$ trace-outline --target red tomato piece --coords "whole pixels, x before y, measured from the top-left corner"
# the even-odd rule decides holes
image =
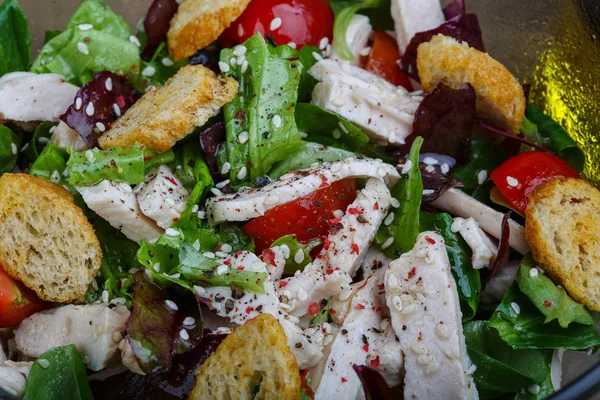
[[[525,214],[529,196],[535,188],[544,182],[557,177],[567,177],[580,178],[579,174],[570,164],[558,157],[552,154],[543,152],[527,152],[516,155],[508,160],[493,171],[490,176],[492,180],[504,196],[518,212]]]
[[[264,36],[268,32],[278,44],[285,44],[294,43],[298,49],[305,45],[319,46],[321,39],[326,37],[331,44],[333,35],[334,14],[327,0],[253,0],[242,14],[228,29],[224,31],[219,40],[223,47],[231,47],[236,44],[242,43],[256,33],[260,33]]]
[[[38,298],[35,293],[20,282],[16,281],[11,277],[0,267],[0,328],[12,326],[17,324],[34,313],[40,311],[49,307],[49,304]]]
[[[408,90],[412,90],[408,76],[399,70],[398,63],[401,57],[396,40],[392,36],[381,30],[375,30],[375,35],[370,54],[363,68],[387,80],[397,86],[402,86]]]
[[[326,235],[330,226],[329,222],[333,217],[333,212],[339,209],[344,210],[356,199],[356,180],[348,179],[335,182],[331,185],[296,200],[276,207],[266,212],[263,216],[253,219],[242,227],[243,231],[254,239],[257,254],[268,248],[276,240],[285,235],[294,235],[298,241],[305,242]]]

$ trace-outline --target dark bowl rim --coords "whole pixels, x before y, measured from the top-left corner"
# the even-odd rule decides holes
[[[600,388],[600,361],[590,368],[582,375],[575,380],[547,398],[549,400],[570,400],[577,399],[582,400],[587,399],[592,395],[598,393]]]

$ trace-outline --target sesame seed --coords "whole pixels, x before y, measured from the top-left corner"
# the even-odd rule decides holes
[[[221,196],[223,194],[219,189],[215,188],[211,188],[211,193],[212,193],[216,196]]]
[[[95,161],[95,157],[92,151],[93,150],[86,150],[84,154],[88,162],[93,163]]]
[[[322,37],[319,43],[319,49],[324,51],[329,43],[329,38],[325,37]]]
[[[228,257],[228,253],[226,253],[222,251],[218,251],[214,253],[216,254],[215,255],[220,258],[226,258]]]
[[[172,228],[168,228],[165,232],[165,233],[167,236],[176,237],[180,235],[180,233],[179,231]]]
[[[290,42],[289,41],[288,46],[294,49],[298,48],[297,47],[297,44],[294,42]]]
[[[219,265],[216,270],[216,274],[218,275],[222,275],[226,274],[229,269],[229,267],[228,266],[223,264],[224,265]]]
[[[103,290],[103,292],[101,294],[101,300],[103,303],[107,303],[109,300],[109,294],[107,290]]]
[[[439,322],[436,326],[435,331],[437,336],[442,339],[446,339],[450,336],[448,334],[448,330],[446,326],[440,323]]]
[[[193,317],[189,317],[189,316],[184,319],[183,324],[184,326],[193,327],[195,324],[195,319]]]
[[[219,189],[221,189],[228,185],[230,182],[230,180],[225,180],[223,181],[218,183],[214,186],[217,187]]]
[[[153,265],[153,269],[157,272],[160,272],[160,263],[158,262]]]
[[[407,160],[405,164],[403,165],[402,166],[401,174],[404,175],[408,173],[412,168],[413,165],[412,160]]]
[[[242,144],[246,143],[248,141],[249,137],[249,133],[247,131],[243,131],[239,134],[238,139],[239,143]]]
[[[95,112],[95,110],[93,102],[89,102],[86,107],[85,111],[86,115],[91,116],[93,116]]]
[[[105,87],[107,91],[111,91],[113,88],[113,82],[111,77],[110,77],[106,79],[105,83]]]
[[[87,31],[93,29],[93,25],[91,24],[81,24],[77,27],[82,31]]]
[[[238,25],[238,36],[241,37],[244,35],[244,29],[242,25],[240,25],[242,24]]]
[[[400,206],[400,203],[398,199],[394,198],[392,198],[390,202],[392,206],[392,207],[397,208],[401,207]]]
[[[426,157],[423,159],[423,163],[430,166],[432,165],[436,165],[439,163],[438,160],[432,157]]]
[[[398,311],[402,311],[403,307],[403,303],[400,297],[401,296],[395,295],[391,297],[392,306]]]
[[[56,170],[52,173],[51,177],[51,181],[55,183],[59,183],[61,178],[60,177],[60,173]]]
[[[340,121],[338,124],[338,125],[342,131],[346,134],[349,134],[349,131],[345,125]]]
[[[319,61],[323,60],[323,57],[317,52],[312,52],[312,56],[316,59],[315,60]]]
[[[113,111],[116,116],[119,117],[121,116],[121,111],[119,107],[116,103],[113,103],[112,108],[113,106]]]
[[[78,96],[75,100],[75,108],[76,110],[80,110],[82,106],[82,99],[79,97]]]
[[[323,342],[325,346],[329,345],[333,340],[333,335],[329,334],[327,335],[326,335]]]
[[[184,329],[181,329],[179,333],[179,337],[183,340],[185,341],[189,340],[190,337],[188,332]]]
[[[422,192],[424,196],[430,195],[434,193],[436,191],[429,189],[424,189],[426,190],[422,190],[424,191]]]
[[[435,172],[435,168],[436,167],[429,165],[425,167],[425,171],[429,173],[433,173]]]
[[[137,37],[136,37],[132,35],[129,37],[129,41],[135,44],[136,46],[141,47],[141,44]]]
[[[388,226],[393,222],[394,218],[394,213],[392,212],[385,218],[384,223],[385,224],[383,225]]]
[[[341,137],[341,133],[338,129],[334,129],[332,132],[332,137],[335,139],[340,139]]]
[[[94,280],[92,280],[91,285],[94,290],[94,291],[98,291],[99,287],[97,282],[94,278]]]
[[[239,45],[233,50],[232,54],[238,57],[246,54],[247,48],[243,45]]]
[[[273,31],[279,29],[282,25],[282,19],[278,17],[277,17],[273,19],[270,24],[270,30]]]
[[[537,384],[533,384],[527,387],[527,391],[531,393],[532,394],[539,394],[539,393],[541,389],[539,385]]]
[[[281,117],[279,115],[275,115],[272,119],[273,126],[278,129],[279,128],[283,125],[283,121]]]
[[[427,351],[426,347],[422,344],[420,343],[416,343],[410,346],[411,351],[418,355],[425,354]]]
[[[241,69],[241,73],[245,73],[247,71],[248,67],[248,62],[249,61],[245,60],[242,62]]]
[[[227,63],[220,61],[219,60],[218,65],[220,70],[224,73],[228,72],[230,70],[230,66]]]
[[[238,171],[237,175],[237,179],[240,180],[246,179],[245,178],[247,174],[247,168],[246,166],[242,166],[242,168]]]
[[[204,296],[206,293],[206,289],[200,286],[193,286],[193,291],[199,296]]]
[[[468,369],[467,371],[466,371],[468,375],[472,375],[477,370],[477,366],[474,364],[472,364]]]
[[[205,252],[204,251],[203,256],[207,258],[214,259],[216,257],[214,253],[212,252]]]
[[[448,173],[450,168],[448,164],[447,163],[443,163],[441,166],[441,171],[443,174],[447,174]]]
[[[18,148],[16,144],[15,143],[11,143],[11,150],[13,155],[16,155],[18,152]]]
[[[302,288],[300,288],[298,292],[297,296],[300,301],[306,301],[308,297],[308,295],[306,291]]]
[[[221,250],[226,253],[231,253],[233,250],[232,246],[228,244],[222,244],[221,246]]]
[[[478,172],[477,177],[478,183],[479,185],[483,185],[486,181],[488,177],[488,174],[486,170],[482,170]]]
[[[221,170],[221,174],[224,175],[229,173],[231,166],[232,165],[228,162],[225,162],[222,167]]]
[[[145,88],[145,92],[150,92],[156,89],[156,86],[152,85],[149,85],[149,86]]]
[[[529,272],[529,276],[533,278],[533,277],[537,277],[539,272],[537,268],[533,267],[535,268],[532,268]]]
[[[236,68],[238,64],[238,59],[234,57],[230,60],[231,66],[232,68]]]
[[[78,42],[77,44],[77,48],[79,52],[85,55],[89,55],[89,51],[88,47],[85,43],[81,42]]]
[[[153,282],[153,280],[152,271],[149,269],[145,269],[144,271],[144,275],[149,281]]]
[[[123,305],[126,303],[126,299],[122,297],[115,297],[117,298],[113,298],[111,301],[112,304]]]
[[[178,310],[178,306],[171,300],[165,300],[165,305],[169,310],[176,311]]]
[[[394,289],[398,287],[398,282],[397,278],[394,274],[390,274],[388,279],[387,282],[388,286],[390,289]]]
[[[394,238],[393,237],[389,237],[382,245],[381,248],[384,249],[388,248],[389,247],[393,244],[394,240]]]
[[[513,302],[511,302],[511,308],[513,309],[516,314],[520,314],[520,307],[517,303]]]
[[[508,185],[512,187],[516,187],[519,186],[519,182],[516,178],[509,176],[507,176],[506,179]]]
[[[45,369],[49,367],[50,365],[50,361],[46,359],[39,359],[35,361],[41,366],[39,367],[41,367]]]
[[[368,56],[371,52],[372,48],[368,46],[360,50],[359,54],[362,56]]]
[[[105,125],[101,122],[97,122],[95,125],[97,129],[101,132],[104,132],[106,129]]]
[[[155,68],[151,66],[147,66],[142,72],[141,74],[146,77],[150,77],[154,75],[156,73],[156,69]]]
[[[29,147],[29,143],[26,143],[20,150],[20,152],[24,152]]]
[[[303,262],[305,257],[304,252],[302,249],[299,249],[294,256],[294,259],[295,263],[299,264]]]
[[[205,211],[198,211],[197,216],[198,214],[198,218],[202,220],[206,218],[206,214]]]
[[[279,197],[275,196],[270,196],[265,200],[265,204],[269,205],[273,205],[278,203],[279,201]]]
[[[464,220],[461,218],[462,219],[455,218],[451,226],[451,230],[453,233],[457,233],[458,232],[462,229]]]
[[[166,57],[161,60],[161,61],[164,66],[169,67],[174,65],[174,61],[167,57]]]
[[[284,244],[280,246],[279,246],[282,253],[282,256],[287,260],[290,256],[290,247]]]

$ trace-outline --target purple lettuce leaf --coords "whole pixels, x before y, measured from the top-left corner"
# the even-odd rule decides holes
[[[443,8],[443,12],[446,20],[449,20],[458,16],[466,14],[466,6],[464,0],[454,0]]]
[[[442,172],[440,165],[432,166],[426,166],[421,163],[421,173],[423,184],[424,193],[422,197],[422,202],[426,204],[436,200],[448,190],[461,185],[461,183],[457,181],[450,176]]]
[[[60,118],[64,122],[79,133],[89,148],[97,147],[98,138],[106,131],[110,129],[112,123],[132,106],[137,99],[136,90],[131,86],[126,77],[120,76],[111,72],[104,71],[95,75],[92,81],[80,88],[75,98],[74,102]]]
[[[468,84],[463,85],[460,89],[453,89],[443,83],[439,83],[430,94],[426,96],[417,109],[413,125],[413,133],[407,138],[407,142],[404,148],[409,148],[415,137],[422,136],[424,140],[421,152],[428,153],[444,154],[454,158],[458,164],[465,164],[470,160],[471,146],[471,137],[476,115],[476,95],[474,89]]]
[[[170,26],[170,21],[177,11],[178,5],[175,0],[154,0],[148,9],[146,17],[144,21],[144,28],[147,38],[146,44],[141,53],[141,57],[144,61],[149,62],[154,54],[159,44],[165,40]]]
[[[540,151],[549,153],[554,154],[553,152],[538,145],[519,135],[515,135],[511,133],[495,127],[479,119],[479,124],[485,129],[493,133],[504,137],[508,139],[508,140],[512,140],[517,141],[525,145],[530,146]]]
[[[224,143],[226,138],[225,124],[222,122],[218,122],[210,126],[200,133],[199,139],[201,148],[204,153],[206,162],[210,172],[213,177],[218,176],[219,174],[216,155],[219,149],[220,145]]]
[[[489,274],[485,278],[485,283],[487,283],[493,278],[497,271],[508,263],[509,259],[509,252],[510,226],[509,222],[512,212],[509,211],[504,215],[501,226],[501,235],[497,254],[494,258],[492,262]]]
[[[429,42],[435,35],[440,34],[454,38],[460,42],[466,42],[471,47],[481,51],[485,51],[482,35],[476,14],[459,15],[445,22],[437,28],[428,31],[417,33],[411,40],[400,62],[400,70],[419,82],[417,66],[417,52],[418,48],[421,43]]]
[[[193,295],[186,296],[171,290],[164,289],[147,280],[142,271],[134,275],[135,283],[132,301],[132,310],[127,323],[127,335],[129,343],[140,367],[147,374],[165,372],[171,367],[172,358],[175,353],[181,353],[191,350],[202,339],[202,320],[199,306]],[[184,324],[185,317],[194,317],[194,324]],[[182,334],[183,329],[187,334]]]
[[[366,400],[394,400],[403,398],[403,390],[402,386],[390,389],[385,380],[377,370],[363,365],[361,366],[353,365],[353,368],[357,374],[362,384]]]

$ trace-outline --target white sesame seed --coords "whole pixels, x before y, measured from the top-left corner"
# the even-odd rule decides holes
[[[300,288],[298,292],[297,296],[300,301],[304,301],[307,300],[308,296],[307,292],[302,288]]]
[[[216,272],[217,275],[222,275],[226,274],[229,269],[230,268],[226,265],[222,264],[217,267]]]
[[[537,268],[533,267],[535,268],[532,268],[529,272],[529,276],[533,278],[533,277],[537,277],[539,272]]]
[[[193,317],[189,317],[189,316],[185,318],[183,322],[183,326],[192,327],[195,325],[195,319]]]
[[[105,125],[101,122],[97,122],[95,125],[97,129],[101,132],[104,132],[106,129]]]
[[[230,70],[230,66],[227,63],[220,61],[219,60],[218,65],[220,70],[224,73],[228,72]]]
[[[174,65],[174,61],[167,57],[166,57],[161,60],[161,61],[164,66],[169,67]]]
[[[435,168],[436,167],[429,165],[425,167],[425,171],[429,173],[433,173],[435,172]]]
[[[16,144],[15,143],[11,143],[11,150],[13,155],[16,155],[18,152],[18,148]]]
[[[105,83],[105,87],[107,91],[111,91],[113,88],[113,82],[111,77],[110,77],[106,79]]]
[[[448,164],[447,163],[443,163],[441,166],[441,171],[443,174],[447,174],[448,173],[450,168]]]
[[[39,137],[38,139],[38,143],[42,144],[46,144],[50,142],[50,139],[46,137]]]
[[[158,262],[153,265],[153,269],[157,272],[160,272],[160,263]]]
[[[215,252],[215,255],[220,258],[226,258],[230,255],[229,254],[222,251],[219,251]]]
[[[29,145],[29,143],[26,143],[20,150],[20,152],[23,152],[28,149]]]
[[[121,111],[119,107],[115,102],[112,106],[114,114],[118,117],[122,116],[121,115]]]
[[[152,85],[149,85],[149,86],[145,88],[145,92],[150,92],[154,90],[156,90],[156,86]]]
[[[218,189],[216,188],[211,188],[211,193],[212,193],[216,196],[222,196],[223,193]]]
[[[319,61],[323,60],[323,57],[317,52],[312,52],[312,56],[316,59],[315,60]]]
[[[95,110],[93,102],[89,102],[86,107],[85,111],[86,115],[91,116],[93,116],[95,112]]]
[[[230,244],[226,244],[226,243],[221,245],[221,250],[226,253],[231,253],[233,250],[232,246]]]
[[[417,360],[418,364],[423,365],[428,365],[431,361],[431,356],[426,354],[424,355],[419,356]]]
[[[283,120],[282,119],[279,115],[275,115],[274,117],[273,115],[272,121],[273,125],[276,129],[280,128],[283,124]]]
[[[60,177],[60,173],[56,170],[52,173],[51,177],[51,181],[55,183],[59,183],[61,178]]]
[[[171,228],[167,228],[169,229],[166,229],[165,233],[167,236],[176,237],[180,235],[180,232],[178,230]]]
[[[539,394],[539,393],[541,389],[539,385],[537,384],[533,384],[527,387],[527,391],[531,393],[532,394]]]
[[[50,361],[46,359],[39,359],[35,361],[43,368],[46,369],[50,366]]]
[[[79,52],[85,55],[89,55],[89,51],[88,47],[85,43],[81,42],[78,42],[77,44],[77,48]]]
[[[301,249],[300,249],[295,253],[294,258],[294,260],[296,264],[299,264],[303,262],[305,257],[304,251]]]
[[[461,219],[455,218],[451,226],[451,230],[453,233],[457,233],[458,232],[462,229],[464,221],[465,220]]]
[[[246,54],[247,48],[243,45],[239,45],[234,49],[232,53],[236,56],[238,57]]]
[[[488,177],[488,174],[486,170],[482,170],[478,172],[477,177],[478,183],[479,185],[483,185],[486,181]]]
[[[190,337],[188,332],[185,329],[181,329],[179,333],[179,337],[184,341],[190,340],[189,339]]]
[[[101,294],[101,300],[103,303],[107,303],[109,300],[109,294],[107,290],[103,290],[103,292]]]
[[[220,182],[215,185],[216,188],[221,189],[228,185],[230,182],[230,180],[225,180],[221,182]]]
[[[228,174],[230,170],[231,166],[232,165],[228,162],[225,162],[222,167],[221,170],[221,174],[224,175]]]
[[[506,179],[508,185],[512,187],[516,187],[519,186],[519,182],[516,178],[509,176],[507,176]]]
[[[394,238],[393,237],[389,237],[382,245],[381,248],[384,249],[385,249],[389,247],[393,244],[394,240]]]
[[[332,137],[335,139],[340,139],[341,137],[341,133],[338,129],[334,129],[332,132]]]
[[[368,56],[371,52],[372,48],[368,46],[360,50],[359,54],[362,56]]]
[[[403,307],[403,303],[400,297],[400,296],[395,295],[391,297],[392,306],[398,311],[402,311]]]
[[[415,304],[410,304],[402,310],[402,314],[405,315],[411,314],[415,311],[416,307]]]
[[[273,31],[279,29],[282,25],[282,19],[278,17],[277,17],[273,19],[270,24],[270,30]]]
[[[403,165],[402,166],[401,174],[404,175],[409,173],[412,168],[413,165],[412,160],[407,160],[405,164]]]
[[[290,256],[290,247],[284,244],[280,246],[280,249],[284,258],[285,259],[287,260]]]
[[[426,347],[423,344],[419,343],[414,343],[414,344],[410,346],[411,351],[418,355],[425,354],[427,351]]]
[[[430,189],[426,189],[422,191],[423,195],[424,196],[425,196],[433,194],[435,191]]]
[[[131,35],[129,38],[129,41],[135,44],[136,46],[141,47],[141,43],[140,42],[136,36]]]
[[[236,68],[238,64],[238,59],[234,57],[230,60],[230,63],[232,68]]]
[[[198,214],[198,218],[202,220],[206,218],[206,212],[204,211],[198,211],[197,216]]]
[[[516,314],[520,314],[520,307],[517,303],[513,302],[511,302],[511,308],[513,309]]]
[[[242,25],[240,25],[242,24],[238,25],[238,36],[241,37],[244,35],[244,29]]]
[[[437,336],[442,339],[446,339],[449,337],[448,330],[446,326],[440,323],[439,322],[436,326],[435,331]]]
[[[423,159],[423,163],[430,166],[432,165],[436,165],[440,162],[438,160],[432,157],[426,157]]]
[[[175,303],[171,300],[165,300],[165,305],[169,310],[176,311],[178,310],[178,307],[176,303]]]
[[[398,199],[394,198],[392,198],[390,202],[391,206],[395,208],[399,208],[400,207],[400,203]]]
[[[126,304],[126,299],[122,297],[115,297],[117,298],[113,298],[111,301],[112,304],[122,305]]]
[[[247,168],[246,166],[242,166],[242,167],[239,171],[238,170],[237,177],[238,180],[242,180],[246,178],[247,172]]]
[[[87,31],[93,29],[93,25],[91,24],[81,24],[77,27],[82,31]]]
[[[294,42],[290,42],[289,41],[288,46],[294,49],[298,48],[297,47],[297,44]]]
[[[91,283],[91,285],[94,291],[98,291],[99,287],[97,282],[96,279],[93,279]]]
[[[384,224],[386,226],[388,226],[393,222],[394,218],[394,214],[392,211],[391,214],[390,212],[386,218],[385,217]]]
[[[193,286],[193,291],[199,296],[204,296],[206,293],[206,289],[200,286]]]
[[[388,284],[389,289],[394,289],[398,287],[398,282],[397,278],[394,274],[390,274],[387,281],[387,286]]]
[[[270,196],[265,200],[265,204],[269,205],[273,205],[278,203],[279,201],[279,197],[275,196]]]
[[[473,364],[466,370],[468,371],[466,371],[468,375],[472,375],[477,370],[477,366],[474,364]]]
[[[329,43],[329,38],[325,37],[322,37],[319,43],[319,49],[324,51]]]
[[[246,143],[248,141],[249,137],[249,133],[247,131],[243,131],[239,134],[238,139],[239,143],[242,144]]]
[[[242,74],[246,72],[248,68],[248,61],[244,59],[244,61],[242,63],[241,68],[240,70]]]
[[[145,269],[144,271],[144,275],[148,281],[154,282],[153,281],[152,271],[149,269]]]
[[[141,74],[146,77],[150,77],[154,75],[156,73],[156,69],[152,66],[147,66],[142,72]]]
[[[93,163],[95,161],[95,157],[92,151],[93,150],[86,150],[84,154],[88,162]]]
[[[82,99],[79,97],[78,96],[75,100],[75,110],[80,110],[82,106]]]

